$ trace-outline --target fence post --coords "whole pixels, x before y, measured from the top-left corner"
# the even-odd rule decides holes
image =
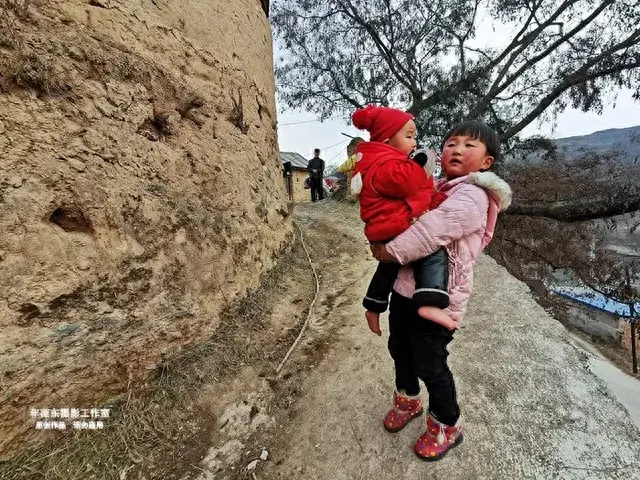
[[[638,373],[637,359],[636,344],[636,323],[632,318],[631,325],[631,336],[632,358],[632,370],[634,374]]]
[[[637,357],[636,342],[636,324],[638,319],[635,315],[635,310],[634,303],[630,303],[630,318],[631,336],[632,358],[632,370],[634,374],[638,373]]]

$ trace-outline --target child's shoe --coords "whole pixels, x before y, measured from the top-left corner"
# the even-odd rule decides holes
[[[422,460],[431,461],[435,461],[440,459],[450,450],[461,443],[463,439],[461,420],[458,420],[455,426],[448,426],[438,421],[430,414],[427,416],[427,431],[420,437],[415,445],[414,451]]]
[[[397,432],[404,428],[410,420],[422,414],[423,410],[422,402],[419,395],[413,396],[409,396],[399,392],[395,392],[394,403],[394,407],[387,414],[384,419],[384,426],[388,432]]]

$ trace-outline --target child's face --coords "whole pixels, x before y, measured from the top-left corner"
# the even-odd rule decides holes
[[[458,178],[467,175],[471,173],[490,168],[494,161],[494,158],[488,154],[486,146],[480,140],[467,136],[455,136],[446,140],[442,154],[442,169],[448,179]]]
[[[408,156],[416,147],[416,126],[413,120],[410,120],[395,134],[388,140],[388,144],[396,148]]]

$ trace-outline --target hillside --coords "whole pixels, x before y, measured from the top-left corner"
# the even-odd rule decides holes
[[[596,154],[605,156],[614,159],[617,164],[640,164],[640,126],[620,129],[610,129],[596,132],[586,135],[561,138],[549,141],[537,142],[534,137],[525,141],[525,148],[517,148],[505,157],[505,164],[510,165],[516,165],[521,163],[530,164],[539,164],[549,158],[548,151],[553,151],[553,158],[563,161],[575,161]],[[533,141],[531,148],[527,146]]]
[[[561,138],[554,141],[562,150],[566,152],[569,158],[576,158],[585,153],[592,152],[597,153],[616,152],[620,161],[624,163],[635,163],[640,162],[640,126],[619,129],[609,129],[600,131],[587,135]]]

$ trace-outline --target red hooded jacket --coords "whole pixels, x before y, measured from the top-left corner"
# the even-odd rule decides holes
[[[382,142],[361,142],[355,151],[363,155],[356,165],[354,175],[360,174],[362,178],[362,187],[359,196],[361,218],[365,223],[365,235],[370,242],[388,241],[408,229],[415,219],[430,209],[435,195],[435,187],[433,177],[428,177],[424,168],[394,147]]]

